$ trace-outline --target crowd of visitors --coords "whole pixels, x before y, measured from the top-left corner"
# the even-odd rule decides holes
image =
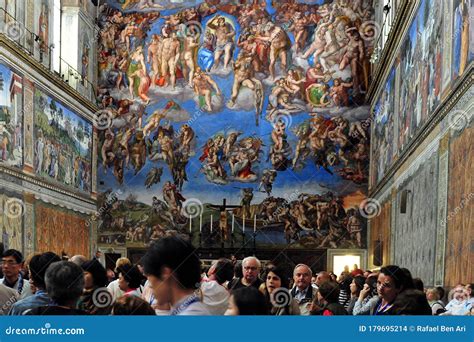
[[[2,275],[0,282],[0,314],[7,315],[321,315],[325,316],[338,315],[473,315],[474,292],[472,283],[457,285],[449,291],[441,287],[425,287],[421,279],[413,278],[409,270],[395,265],[387,265],[376,271],[362,271],[355,264],[351,272],[348,267],[338,276],[324,270],[314,273],[310,265],[297,264],[292,271],[285,265],[278,265],[268,262],[262,267],[261,261],[252,255],[240,261],[222,258],[214,261],[210,267],[203,272],[201,261],[190,243],[175,237],[166,237],[153,244],[138,265],[134,265],[126,258],[118,258],[115,270],[106,270],[97,257],[89,260],[83,256],[75,256],[67,260],[51,252],[34,255],[26,264],[20,251],[10,249],[2,253]]]

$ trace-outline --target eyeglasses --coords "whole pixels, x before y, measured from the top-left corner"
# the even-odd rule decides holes
[[[247,266],[243,268],[245,271],[255,271],[259,268],[256,267],[253,267]]]
[[[16,261],[10,260],[1,260],[1,265],[12,266],[19,264]]]

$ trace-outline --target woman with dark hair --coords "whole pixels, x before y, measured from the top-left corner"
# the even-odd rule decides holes
[[[272,265],[266,268],[265,283],[260,287],[266,299],[269,311],[271,315],[300,315],[299,305],[291,295],[289,288],[289,279],[284,269],[279,266]]]
[[[374,309],[378,302],[379,298],[377,291],[377,283],[378,273],[371,273],[367,278],[364,285],[359,294],[359,296],[355,303],[352,311],[353,315],[370,315],[371,311]]]
[[[264,296],[257,288],[250,286],[248,287],[244,287],[234,290],[229,300],[229,306],[225,314],[226,315],[234,316],[241,315],[268,315],[267,304]]]
[[[112,315],[155,315],[155,312],[151,305],[142,299],[136,296],[122,296],[115,302],[112,308]]]
[[[377,281],[377,290],[379,295],[379,299],[374,310],[370,310],[372,315],[393,315],[393,305],[398,295],[405,290],[413,288],[413,280],[410,273],[399,267],[394,265],[390,265],[381,268]]]
[[[143,278],[143,276],[137,267],[138,266],[124,265],[117,269],[119,276],[119,288],[124,292],[124,296],[134,296],[141,297],[141,285]]]
[[[350,290],[351,296],[347,309],[349,315],[353,315],[353,312],[354,306],[360,295],[360,293],[363,288],[366,281],[366,278],[362,276],[357,276],[352,279],[352,281],[350,285]]]
[[[391,311],[390,309],[392,315],[432,315],[432,310],[423,291],[418,290],[414,289],[408,289],[398,294],[393,304]]]
[[[317,296],[319,303],[322,303],[324,305],[318,310],[312,311],[311,314],[314,315],[332,316],[335,315],[347,315],[347,312],[343,305],[339,304],[339,297],[340,291],[338,283],[333,281],[328,281],[321,284],[318,290]]]
[[[81,309],[92,315],[108,315],[110,312],[112,301],[112,297],[105,287],[108,281],[107,276],[107,272],[97,259],[93,259],[82,264],[82,268],[84,272],[84,290],[79,301],[78,306]],[[99,303],[99,306],[95,305]]]

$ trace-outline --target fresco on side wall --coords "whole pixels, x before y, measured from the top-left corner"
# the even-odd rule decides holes
[[[191,239],[196,247],[237,247],[254,245],[260,248],[356,248],[366,246],[366,222],[359,209],[367,194],[369,146],[368,107],[363,104],[370,77],[369,59],[376,33],[372,23],[374,11],[369,1],[343,1],[306,3],[279,1],[225,2],[209,0],[203,2],[175,1],[109,1],[100,18],[99,67],[99,96],[104,109],[100,114],[97,127],[100,131],[99,183],[101,216],[99,243],[141,247],[170,234],[178,234]]]
[[[34,100],[35,121],[34,130],[35,143],[34,152],[34,166],[36,174],[45,178],[85,192],[91,192],[91,169],[92,125],[63,105],[40,90],[36,88]]]
[[[16,249],[22,252],[23,244],[23,221],[24,209],[25,211],[23,200],[18,195],[11,195],[3,189],[0,189],[0,220],[1,242],[3,243],[4,249]]]
[[[471,37],[473,28],[469,21],[469,16],[474,14],[474,2],[461,0],[454,2],[454,6],[442,1],[433,2],[426,0],[422,0],[417,8],[415,16],[401,45],[399,54],[396,60],[396,69],[399,73],[400,85],[391,86],[393,81],[392,72],[374,110],[384,102],[384,98],[399,98],[398,106],[394,106],[394,111],[390,111],[386,120],[386,125],[374,125],[374,131],[375,139],[387,142],[389,147],[394,146],[395,150],[386,157],[377,158],[380,150],[385,145],[374,144],[374,160],[372,186],[382,179],[385,173],[400,154],[404,151],[415,136],[440,104],[442,92],[449,91],[453,83],[466,71],[469,64],[474,58]],[[452,60],[451,66],[443,63],[443,59]],[[452,75],[446,80],[442,81],[443,75]],[[451,36],[446,37],[444,31],[451,32]],[[399,87],[399,96],[393,91]],[[388,128],[395,124],[395,130]],[[386,94],[388,87],[392,92]],[[442,70],[449,66],[450,70]],[[397,132],[398,136],[392,136]]]
[[[7,66],[0,63],[0,163],[9,166],[21,167],[23,163],[23,81],[22,77],[14,72]]]

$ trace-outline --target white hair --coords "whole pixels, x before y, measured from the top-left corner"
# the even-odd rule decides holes
[[[309,272],[311,277],[313,276],[312,270],[311,269],[308,265],[301,263],[295,266],[293,274],[295,275],[297,268],[302,267],[306,267]]]
[[[255,260],[257,264],[259,269],[261,268],[261,263],[259,259],[253,256],[249,256],[249,257],[244,258],[242,262],[242,267],[244,267],[247,262],[251,260]]]

